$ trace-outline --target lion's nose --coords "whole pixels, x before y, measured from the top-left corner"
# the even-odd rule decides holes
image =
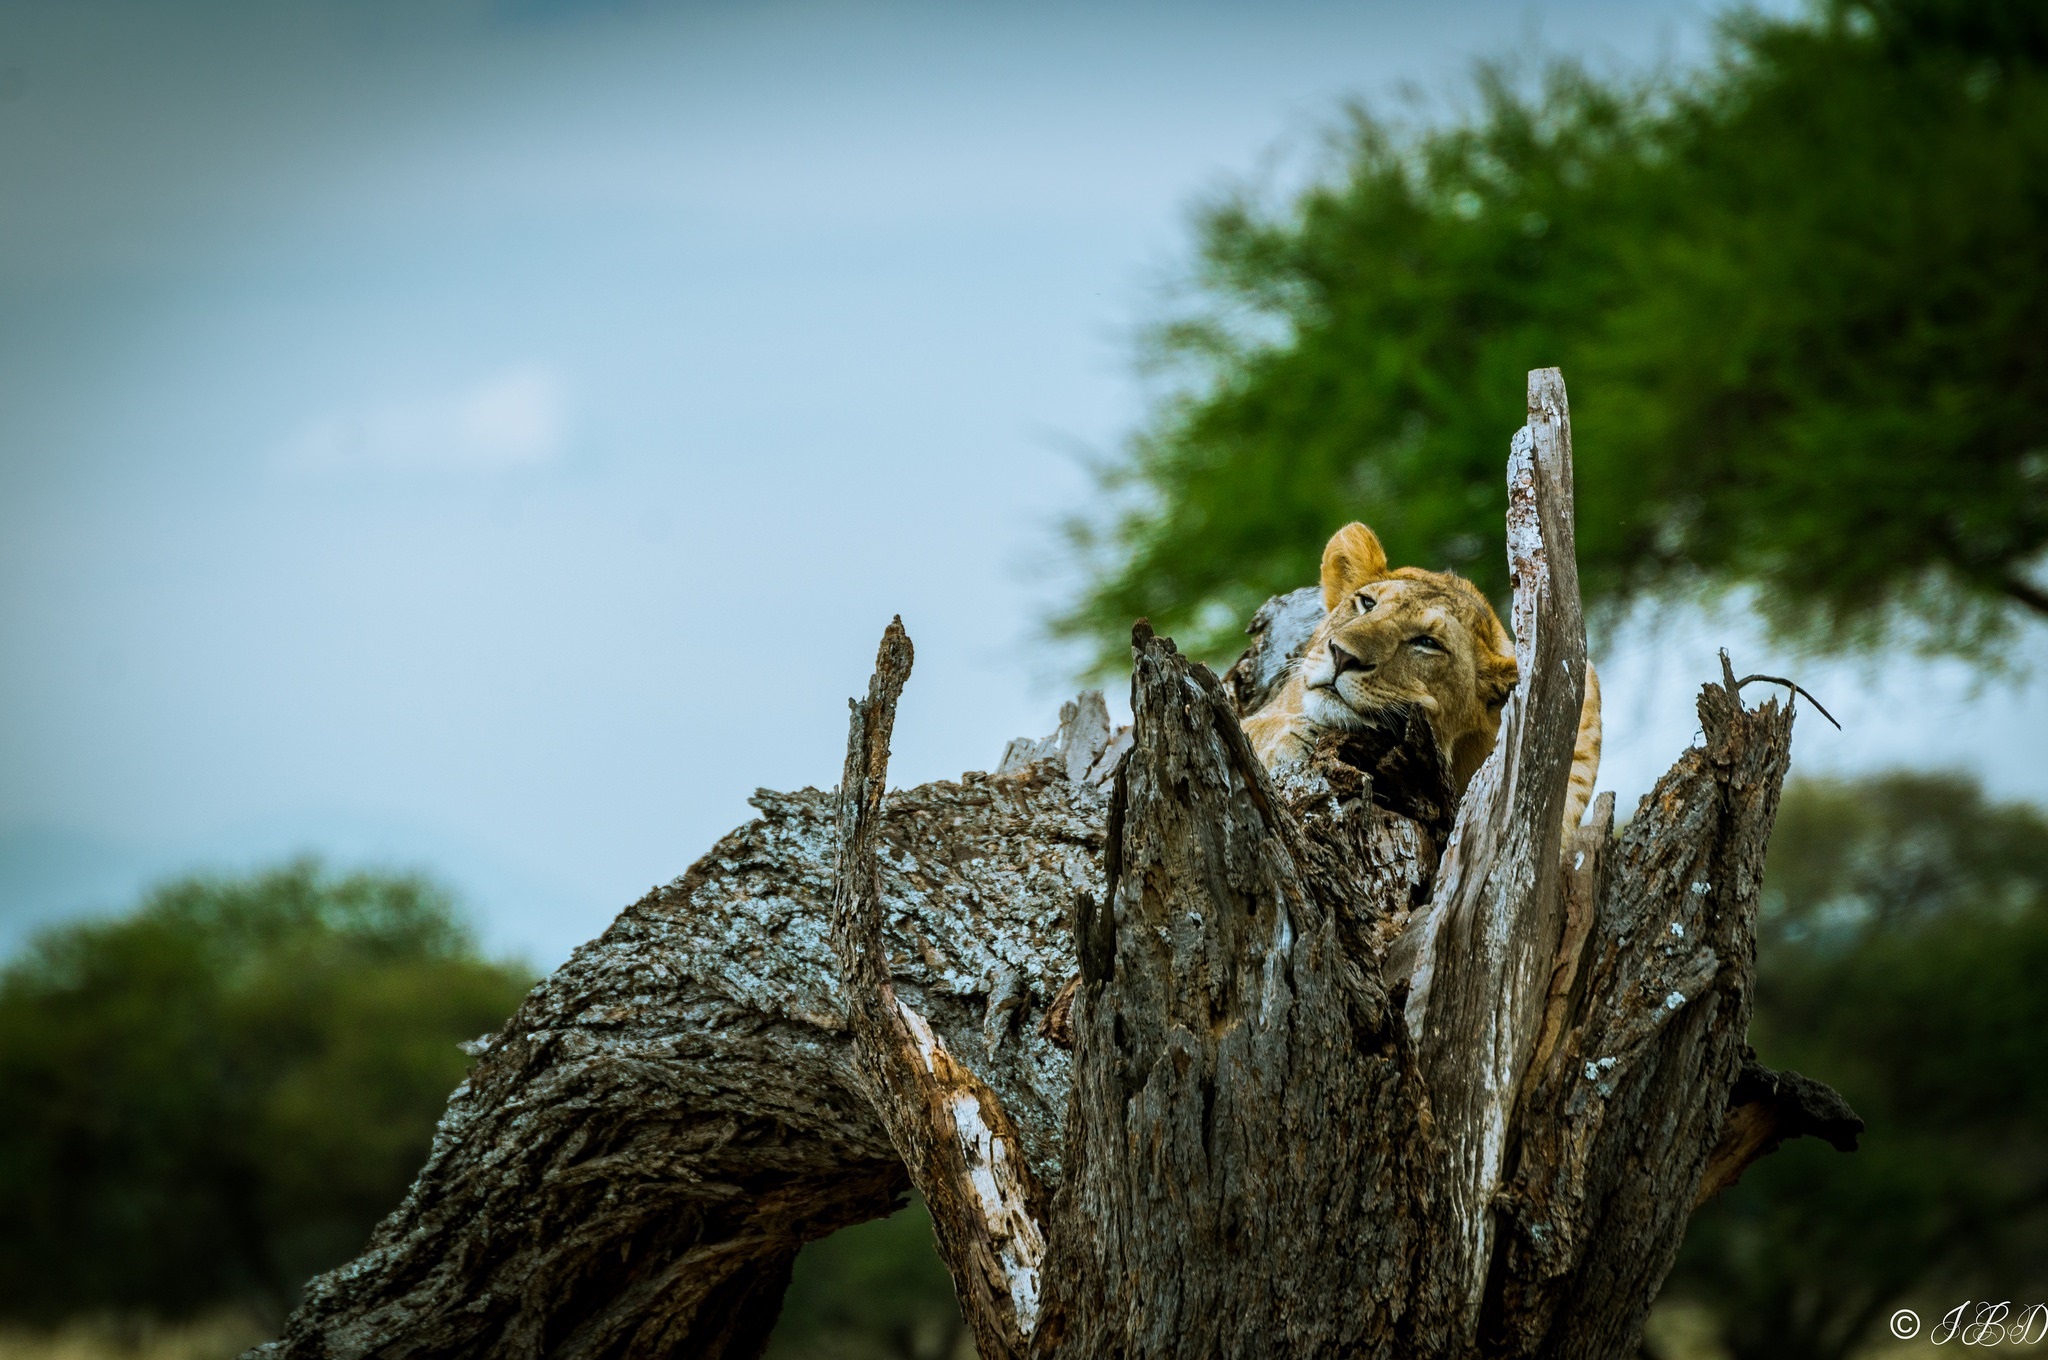
[[[1332,640],[1328,644],[1328,650],[1333,669],[1333,679],[1340,677],[1347,671],[1355,670],[1367,676],[1376,668],[1375,664],[1366,660]]]

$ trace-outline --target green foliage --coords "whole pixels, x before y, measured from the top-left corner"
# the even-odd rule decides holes
[[[1097,639],[1105,661],[1120,657],[1135,615],[1218,658],[1236,651],[1243,619],[1266,595],[1310,582],[1327,534],[1353,516],[1374,524],[1396,561],[1463,570],[1498,598],[1504,593],[1502,466],[1530,367],[1562,365],[1574,392],[1580,569],[1590,600],[1612,607],[1643,594],[1751,585],[1783,637],[1824,648],[1874,643],[1907,621],[1921,645],[1984,657],[2017,605],[2048,614],[2048,593],[2027,576],[2048,544],[2048,353],[2038,330],[2048,291],[2048,7],[2011,0],[1841,0],[1804,22],[1745,17],[1725,28],[1718,63],[1681,83],[1610,84],[1561,65],[1532,93],[1496,70],[1481,78],[1477,111],[1462,124],[1406,131],[1355,112],[1338,172],[1277,208],[1243,192],[1203,211],[1189,310],[1155,329],[1149,356],[1180,380],[1104,483],[1116,512],[1072,530],[1093,581],[1054,631]]]
[[[1904,1301],[1949,1307],[1967,1297],[2036,1297],[2048,1274],[2048,989],[2048,818],[2030,807],[1989,804],[1973,784],[1957,777],[1900,775],[1855,783],[1807,782],[1788,789],[1771,851],[1753,1041],[1764,1062],[1814,1075],[1839,1089],[1870,1125],[1858,1152],[1845,1156],[1807,1139],[1786,1145],[1695,1218],[1669,1291],[1714,1303],[1737,1357],[1841,1357],[1869,1340],[1870,1326]]]
[[[398,1201],[424,1157],[440,1109],[469,1064],[455,1043],[500,1025],[531,982],[523,969],[482,961],[444,896],[420,879],[360,874],[335,878],[304,862],[242,881],[186,880],[157,890],[132,917],[50,931],[0,975],[0,1084],[8,1111],[0,1126],[0,1314],[37,1321],[100,1308],[179,1315],[235,1304],[275,1318],[309,1275],[345,1260]]]
[[[921,1199],[913,1197],[909,1206],[890,1217],[849,1228],[807,1246],[799,1256],[781,1316],[767,1352],[768,1360],[953,1360],[974,1355],[948,1274],[936,1251],[930,1218]]]

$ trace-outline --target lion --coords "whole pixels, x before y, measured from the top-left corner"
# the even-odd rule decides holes
[[[1330,538],[1322,557],[1320,585],[1326,613],[1277,692],[1242,723],[1255,752],[1271,771],[1304,761],[1323,732],[1363,728],[1369,717],[1412,706],[1424,713],[1452,788],[1461,795],[1498,740],[1503,707],[1520,679],[1512,641],[1491,605],[1471,582],[1453,573],[1406,567],[1390,569],[1384,549],[1371,529],[1354,521]],[[1599,764],[1602,734],[1598,677],[1589,663],[1564,816],[1567,844],[1590,802]]]

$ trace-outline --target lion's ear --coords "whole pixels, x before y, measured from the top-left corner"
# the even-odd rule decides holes
[[[1323,553],[1321,567],[1321,590],[1326,609],[1334,609],[1339,602],[1361,586],[1384,578],[1387,574],[1388,560],[1379,538],[1362,523],[1353,522],[1340,529],[1329,541]]]

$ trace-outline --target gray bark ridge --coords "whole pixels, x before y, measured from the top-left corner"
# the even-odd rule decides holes
[[[1428,1205],[1431,1134],[1412,1049],[1371,947],[1378,915],[1406,912],[1412,887],[1428,870],[1413,829],[1361,799],[1303,783],[1288,790],[1323,819],[1317,846],[1251,751],[1223,684],[1140,623],[1134,638],[1134,749],[1119,771],[1109,815],[1108,894],[1076,928],[1084,942],[1073,1019],[1075,1058],[1066,1176],[1054,1205],[1043,1352],[1069,1356],[1411,1355],[1431,1353],[1446,1302],[1433,1271],[1440,1254]]]
[[[357,1260],[316,1280],[268,1356],[751,1357],[761,1353],[802,1243],[891,1209],[912,1183],[924,1192],[976,1340],[991,1357],[1630,1355],[1693,1205],[1786,1135],[1843,1132],[1854,1116],[1815,1083],[1744,1068],[1758,882],[1790,744],[1790,709],[1743,709],[1732,674],[1701,692],[1703,746],[1685,754],[1613,842],[1606,800],[1560,873],[1558,827],[1583,650],[1569,551],[1569,436],[1561,380],[1540,370],[1510,468],[1511,544],[1525,685],[1440,857],[1442,782],[1423,723],[1391,724],[1362,750],[1331,743],[1307,769],[1275,782],[1252,756],[1237,721],[1240,681],[1274,669],[1261,661],[1225,684],[1141,626],[1134,632],[1133,729],[1112,733],[1098,695],[1067,706],[1055,738],[1012,745],[999,772],[884,793],[889,729],[911,655],[899,625],[885,635],[873,686],[854,712],[841,790],[756,795],[760,818],[728,836],[676,883],[651,891],[530,995],[454,1094],[420,1178]]]
[[[1563,1031],[1517,1111],[1512,1173],[1495,1203],[1499,1235],[1486,1302],[1488,1354],[1596,1357],[1633,1353],[1641,1323],[1674,1259],[1693,1206],[1714,1190],[1705,1173],[1726,1132],[1744,1122],[1748,1098],[1736,1089],[1748,1052],[1744,1041],[1753,1002],[1756,916],[1768,838],[1790,754],[1792,710],[1772,700],[1756,711],[1744,710],[1724,656],[1724,683],[1704,687],[1698,705],[1705,745],[1687,752],[1646,797],[1619,842],[1583,837],[1596,903],[1564,1010]],[[1836,1118],[1855,1119],[1835,1095]]]
[[[758,818],[722,839],[680,879],[650,891],[532,992],[453,1094],[420,1177],[356,1260],[312,1281],[280,1338],[251,1354],[308,1358],[757,1356],[777,1315],[791,1263],[803,1243],[899,1208],[909,1183],[903,1162],[856,1076],[840,971],[830,937],[840,806],[831,792],[759,793]],[[1069,778],[1068,765],[1094,766],[1111,740],[1099,696],[1082,696],[1062,740],[1002,777],[978,773],[888,794],[877,831],[884,948],[895,992],[997,1093],[1036,1178],[1057,1185],[1069,1091],[1069,1055],[1039,1032],[1039,1019],[1075,968],[1067,917],[1076,891],[1101,892],[1106,787]]]

